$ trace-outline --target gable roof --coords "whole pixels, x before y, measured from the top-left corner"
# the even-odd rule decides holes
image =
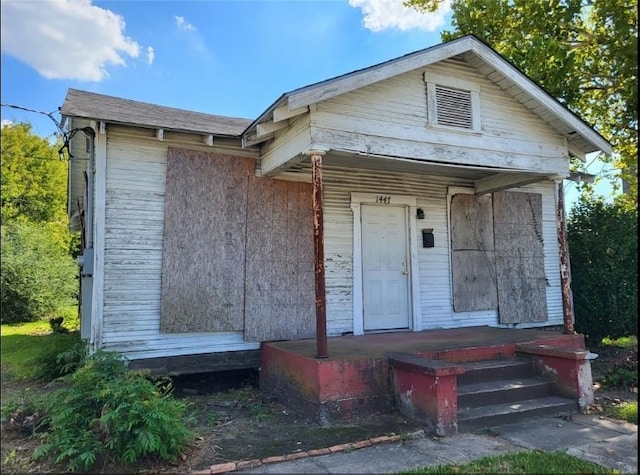
[[[194,133],[211,134],[218,136],[225,136],[238,137],[252,121],[247,119],[207,114],[151,104],[73,89],[69,89],[60,111],[63,116],[76,117],[122,124]]]
[[[612,145],[589,125],[506,60],[490,47],[473,35],[469,35],[454,40],[408,54],[401,57],[297,89],[282,95],[251,124],[244,133],[245,138],[249,137],[261,123],[276,121],[280,118],[290,117],[307,111],[310,105],[401,74],[457,56],[461,57],[547,123],[567,138],[570,151],[580,158],[586,153],[600,151],[608,155],[612,153]]]

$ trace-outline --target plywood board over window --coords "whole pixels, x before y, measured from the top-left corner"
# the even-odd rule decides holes
[[[527,322],[542,322],[547,320],[546,282],[544,268],[544,244],[542,232],[542,195],[533,193],[509,192],[498,192],[493,194],[493,205],[497,279],[498,285],[498,303],[500,323],[511,324]]]
[[[164,332],[208,332],[242,330],[244,311],[244,288],[245,232],[248,176],[254,174],[255,164],[254,159],[169,148],[167,163],[160,330]]]
[[[497,288],[495,268],[492,200],[490,195],[479,196],[470,194],[457,194],[452,197],[450,210],[451,222],[452,268],[453,280],[453,293],[454,311],[459,312],[496,309],[497,305]]]
[[[547,320],[546,282],[544,270],[544,245],[542,233],[542,198],[540,194],[506,191],[482,196],[467,194],[457,194],[452,197],[450,210],[452,257],[453,295],[454,311],[459,312],[498,309],[499,323],[508,324],[542,322]]]
[[[246,260],[247,264],[246,289],[245,341],[258,341],[311,338],[315,335],[315,308],[312,211],[312,184],[285,181],[259,177],[250,177],[248,191]]]

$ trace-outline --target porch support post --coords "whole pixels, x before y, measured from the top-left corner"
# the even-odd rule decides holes
[[[563,308],[563,321],[565,334],[574,334],[574,317],[573,302],[570,278],[570,266],[564,206],[563,180],[556,180],[557,195],[556,204],[556,221],[559,249],[560,267],[561,289]]]
[[[324,266],[324,243],[323,220],[323,192],[322,169],[322,157],[326,152],[326,150],[311,150],[305,153],[311,158],[312,172],[313,198],[314,251],[315,261],[314,267],[315,273],[315,294],[316,316],[316,337],[317,351],[316,358],[328,358],[327,326],[326,319],[325,267]]]

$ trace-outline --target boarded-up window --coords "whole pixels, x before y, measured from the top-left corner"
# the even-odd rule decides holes
[[[312,190],[310,184],[254,176],[255,160],[208,153],[169,149],[167,168],[161,307],[161,332],[195,332],[244,331],[245,341],[310,338],[315,336],[315,286],[313,262]]]
[[[255,177],[250,177],[247,225],[247,257],[245,339],[251,341],[311,338],[315,336],[315,293],[312,212],[312,184],[291,182]]]
[[[493,194],[494,208],[494,224],[496,259],[496,270],[498,282],[498,303],[500,323],[542,322],[547,320],[546,282],[544,268],[544,256],[542,226],[542,200],[540,194],[511,192],[499,192]]]
[[[454,311],[459,312],[496,309],[497,305],[497,291],[495,266],[492,204],[491,195],[480,196],[468,194],[457,194],[452,197],[451,204],[451,233],[452,255],[453,292]]]
[[[248,176],[254,173],[255,165],[253,159],[169,148],[167,162],[160,329],[164,332],[208,332],[242,330],[244,310],[244,277],[246,208]]]
[[[467,194],[453,195],[451,202],[451,233],[452,255],[453,293],[454,308],[456,312],[498,309],[500,323],[542,322],[547,320],[546,289],[542,232],[542,200],[540,194],[513,192],[499,192],[492,195],[479,196]]]

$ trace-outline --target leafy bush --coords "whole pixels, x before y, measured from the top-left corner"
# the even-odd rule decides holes
[[[14,222],[1,225],[1,256],[2,264],[0,298],[2,310],[1,323],[12,323],[32,321],[49,316],[65,307],[75,303],[78,287],[76,279],[78,270],[76,264],[66,250],[54,241],[45,227],[25,222]]]
[[[42,338],[53,338],[54,342],[38,355],[34,359],[32,364],[35,366],[34,377],[42,381],[50,382],[61,377],[72,373],[82,365],[87,355],[87,346],[85,342],[81,340],[79,333],[77,332],[70,334],[61,334],[55,333]]]
[[[186,406],[171,396],[171,380],[150,381],[143,373],[130,370],[124,360],[116,353],[99,351],[86,359],[85,364],[69,377],[72,384],[56,391],[50,399],[44,421],[48,429],[44,443],[35,453],[36,458],[51,454],[57,463],[64,463],[69,471],[88,470],[99,460],[130,464],[146,456],[154,455],[166,460],[176,458],[189,443],[192,437],[183,420]]]
[[[602,384],[605,388],[612,389],[628,389],[632,387],[637,387],[638,383],[637,364],[625,363],[627,364],[617,365],[613,368],[604,376]]]
[[[582,198],[570,214],[568,221],[568,238],[571,261],[571,269],[576,331],[582,333],[590,344],[599,344],[604,337],[616,338],[631,335],[637,335],[637,309],[638,291],[637,268],[638,247],[637,242],[637,209],[617,203],[612,204],[586,198]]]

